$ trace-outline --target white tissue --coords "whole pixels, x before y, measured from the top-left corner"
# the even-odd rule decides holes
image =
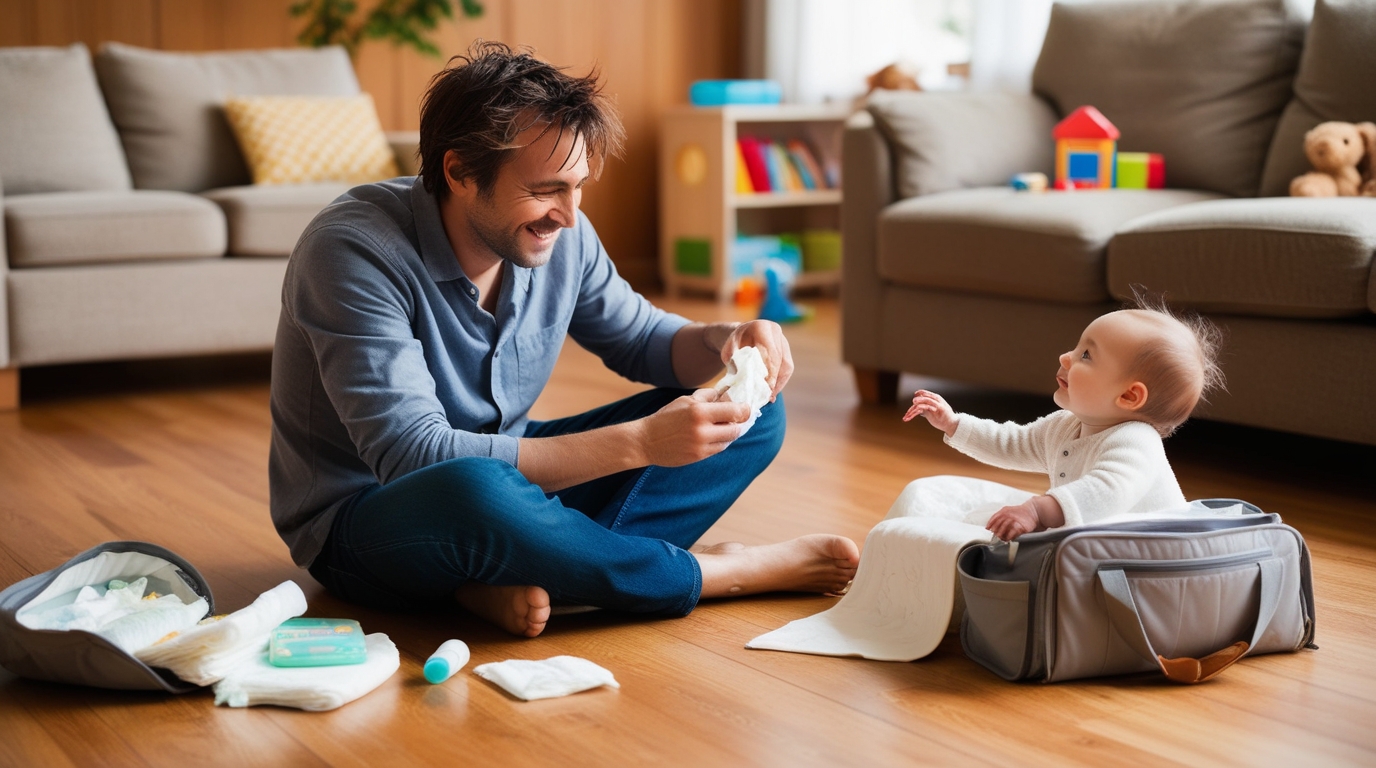
[[[515,697],[528,701],[563,696],[603,686],[619,688],[619,684],[610,671],[588,660],[571,656],[557,656],[542,661],[526,660],[511,660],[481,665],[474,669],[473,673],[499,686]]]
[[[325,711],[335,709],[374,690],[399,669],[399,651],[386,634],[374,633],[365,636],[367,659],[363,664],[332,666],[283,668],[270,665],[265,652],[256,654],[231,670],[214,688],[216,705],[235,707],[266,705],[287,706],[309,711]]]
[[[772,392],[767,380],[768,370],[758,349],[754,347],[740,347],[733,353],[725,374],[715,387],[717,392],[724,393],[733,402],[745,403],[752,409],[750,417],[741,427],[739,436],[743,436],[761,414],[761,408],[771,400]]]
[[[250,605],[225,617],[203,623],[136,652],[135,656],[148,665],[168,669],[184,681],[199,685],[208,685],[221,679],[238,664],[266,649],[271,630],[287,619],[303,614],[307,607],[305,597],[299,586],[288,580],[261,595]]]
[[[940,476],[916,480],[904,489],[886,516],[867,536],[856,577],[846,595],[832,608],[752,639],[745,647],[835,656],[854,656],[883,661],[912,661],[932,653],[950,628],[957,628],[963,609],[954,567],[957,554],[969,543],[990,541],[993,535],[983,527],[997,509],[1026,501],[1033,494],[996,483],[966,477]]]

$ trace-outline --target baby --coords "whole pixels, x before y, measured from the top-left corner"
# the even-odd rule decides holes
[[[1154,512],[1185,504],[1185,499],[1165,455],[1162,439],[1177,430],[1209,390],[1222,386],[1223,378],[1216,360],[1220,332],[1203,318],[1179,318],[1160,305],[1111,312],[1092,321],[1074,349],[1061,355],[1054,402],[1063,409],[1025,425],[999,423],[954,412],[942,396],[919,389],[904,421],[920,416],[945,433],[947,443],[982,462],[1007,469],[1048,473],[1052,486],[1047,493],[998,510],[989,518],[986,528],[1005,542],[1025,533],[1068,525],[1075,526],[1120,514]]]

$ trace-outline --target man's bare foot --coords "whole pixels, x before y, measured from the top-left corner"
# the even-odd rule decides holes
[[[535,586],[494,586],[469,581],[454,591],[456,600],[467,609],[477,615],[515,635],[529,637],[535,637],[543,631],[551,614],[550,600],[547,592],[542,588]]]
[[[836,593],[843,592],[855,574],[859,560],[859,551],[854,542],[845,537],[823,534],[814,534],[775,544],[734,548],[723,551],[692,551],[700,565],[703,580],[701,598],[737,596],[775,591],[790,591]]]
[[[689,549],[690,552],[701,554],[722,554],[739,551],[747,548],[742,542],[722,542],[717,544],[707,545],[699,544],[695,545]]]

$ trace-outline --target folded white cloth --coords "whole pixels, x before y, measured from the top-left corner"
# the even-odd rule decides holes
[[[492,682],[517,698],[528,701],[562,696],[603,686],[619,688],[619,684],[610,671],[588,660],[571,656],[558,656],[543,660],[511,660],[480,665],[472,673]]]
[[[295,582],[288,580],[261,595],[250,605],[227,616],[213,618],[137,651],[135,656],[150,666],[168,669],[182,680],[199,685],[207,685],[222,679],[232,669],[246,659],[265,651],[271,630],[286,620],[304,613],[307,606],[304,594]]]
[[[270,665],[265,652],[259,653],[235,666],[215,687],[215,704],[242,707],[261,705],[280,705],[311,711],[325,711],[335,709],[376,689],[399,668],[399,651],[386,634],[374,633],[366,636],[367,660],[361,664],[333,666],[283,668]]]
[[[983,527],[997,509],[1026,501],[1032,493],[974,478],[939,476],[914,481],[904,489],[886,516],[868,535],[856,576],[847,594],[832,608],[752,639],[745,647],[836,656],[853,656],[886,661],[910,661],[930,655],[950,628],[957,627],[963,608],[954,567],[957,554],[969,543],[990,541],[993,535]]]
[[[752,410],[750,417],[741,427],[738,437],[745,434],[761,414],[761,408],[770,401],[772,393],[767,381],[768,370],[758,349],[754,347],[740,347],[733,353],[725,374],[715,387],[717,392],[726,394],[730,401],[748,404]]]

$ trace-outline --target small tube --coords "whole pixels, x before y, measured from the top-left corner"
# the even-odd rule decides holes
[[[450,639],[441,644],[425,663],[423,673],[427,681],[433,684],[441,684],[468,663],[470,656],[470,650],[463,641],[456,639]]]

